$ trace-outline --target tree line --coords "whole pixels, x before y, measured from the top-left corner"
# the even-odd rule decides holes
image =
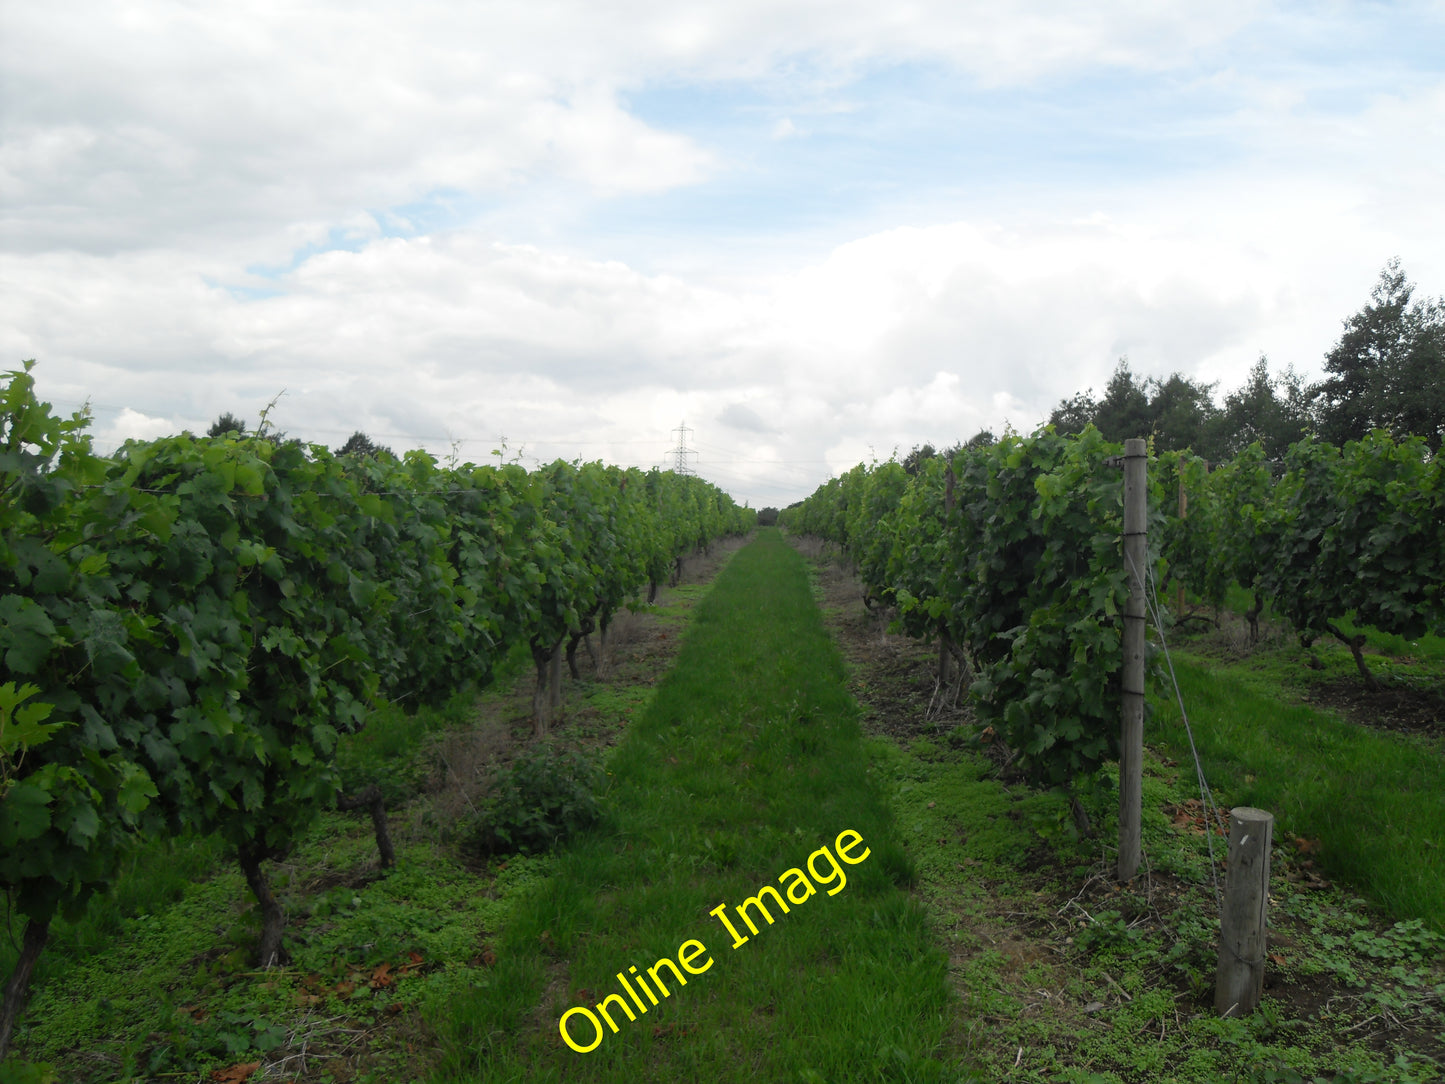
[[[1060,401],[1047,421],[1063,434],[1078,434],[1090,423],[1109,441],[1152,435],[1156,451],[1190,450],[1212,463],[1231,459],[1250,444],[1259,443],[1267,459],[1282,460],[1287,449],[1307,433],[1336,446],[1364,438],[1374,430],[1385,430],[1398,440],[1416,434],[1435,452],[1445,438],[1445,301],[1439,298],[1414,299],[1415,288],[1395,258],[1384,267],[1366,305],[1345,321],[1341,336],[1324,358],[1324,379],[1308,384],[1291,365],[1272,373],[1267,357],[1260,357],[1243,385],[1225,395],[1222,407],[1215,402],[1216,384],[1196,381],[1176,372],[1165,378],[1139,378],[1123,357],[1100,397],[1091,388]]]

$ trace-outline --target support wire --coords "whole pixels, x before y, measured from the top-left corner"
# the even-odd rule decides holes
[[[1213,843],[1214,830],[1222,817],[1206,779],[1176,676],[1164,632],[1161,609],[1152,568],[1146,568],[1144,577],[1140,577],[1147,585],[1146,603],[1152,616],[1185,729],[1194,763],[1206,820],[1206,839],[1210,860],[1210,869],[1217,905],[1222,915],[1223,904]],[[1130,566],[1137,577],[1138,571],[1130,560]]]

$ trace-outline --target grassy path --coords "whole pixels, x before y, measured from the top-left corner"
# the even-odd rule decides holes
[[[774,531],[766,531],[733,559],[699,607],[677,664],[610,761],[609,823],[559,854],[554,875],[514,910],[485,982],[431,1007],[449,1054],[437,1080],[487,1080],[925,1081],[953,1079],[942,1050],[947,1005],[945,958],[932,946],[923,913],[903,889],[912,873],[864,754],[855,705],[844,688],[843,666],[811,596],[804,562]],[[653,1006],[640,989],[634,1003],[616,976],[655,972],[668,994]],[[565,1045],[558,1021],[573,1007],[567,1032],[584,1053]],[[737,942],[712,911],[720,907],[743,941]],[[619,1029],[598,1022],[601,1004]]]

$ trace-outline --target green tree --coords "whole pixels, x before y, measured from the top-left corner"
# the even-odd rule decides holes
[[[222,438],[229,433],[235,433],[239,438],[247,435],[247,424],[228,411],[221,414],[206,432],[209,438]]]
[[[1126,357],[1121,357],[1098,405],[1092,421],[1106,440],[1116,442],[1150,433],[1153,428],[1153,413],[1150,406],[1147,381],[1137,383]]]
[[[998,439],[992,431],[986,428],[978,432],[965,443],[964,447],[971,449],[986,448],[998,443]]]
[[[937,449],[930,443],[925,443],[921,445],[915,445],[903,460],[901,465],[906,473],[911,476],[916,476],[927,461],[938,455]]]
[[[1213,400],[1214,385],[1198,384],[1176,371],[1163,381],[1151,380],[1147,382],[1151,420],[1150,432],[1156,436],[1156,448],[1160,451],[1191,450],[1207,459],[1216,460],[1222,457],[1219,428],[1216,422],[1220,412]]]
[[[337,451],[338,456],[373,457],[379,453],[393,454],[389,448],[377,444],[366,434],[359,430],[354,432]]]
[[[1062,436],[1077,436],[1087,425],[1092,424],[1098,411],[1098,403],[1093,396],[1092,388],[1087,391],[1078,393],[1072,397],[1061,401],[1051,414],[1048,421]]]
[[[1214,386],[1197,383],[1177,372],[1161,380],[1157,378],[1136,379],[1126,358],[1120,358],[1102,399],[1095,400],[1092,389],[1061,401],[1048,420],[1061,435],[1079,435],[1091,423],[1110,441],[1119,442],[1132,437],[1154,434],[1159,450],[1179,450],[1190,448],[1209,458],[1220,458],[1218,409],[1213,400]]]
[[[1438,450],[1445,435],[1445,303],[1440,298],[1411,302],[1414,289],[1396,258],[1383,268],[1367,305],[1345,321],[1343,334],[1324,359],[1328,378],[1311,388],[1322,439],[1338,444],[1362,438],[1375,429],[1385,429],[1398,439],[1410,434],[1421,435],[1432,450]]]
[[[1312,428],[1307,389],[1292,368],[1287,366],[1281,375],[1270,375],[1267,358],[1262,355],[1252,368],[1246,382],[1238,389],[1225,395],[1225,408],[1218,418],[1218,455],[1207,457],[1216,460],[1233,457],[1251,444],[1259,443],[1267,460],[1281,460],[1288,448]]]

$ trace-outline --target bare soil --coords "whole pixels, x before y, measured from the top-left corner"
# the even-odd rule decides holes
[[[1357,725],[1440,736],[1445,735],[1445,695],[1438,690],[1418,688],[1400,683],[1382,683],[1378,689],[1369,689],[1357,676],[1312,684],[1305,698],[1309,704],[1330,709]]]
[[[894,612],[881,606],[865,604],[863,588],[853,573],[832,556],[831,547],[811,539],[789,539],[813,563],[820,606],[829,629],[849,668],[849,689],[863,710],[864,725],[870,731],[902,742],[971,720],[956,682],[950,688],[940,688],[937,678],[937,648],[889,630]]]

